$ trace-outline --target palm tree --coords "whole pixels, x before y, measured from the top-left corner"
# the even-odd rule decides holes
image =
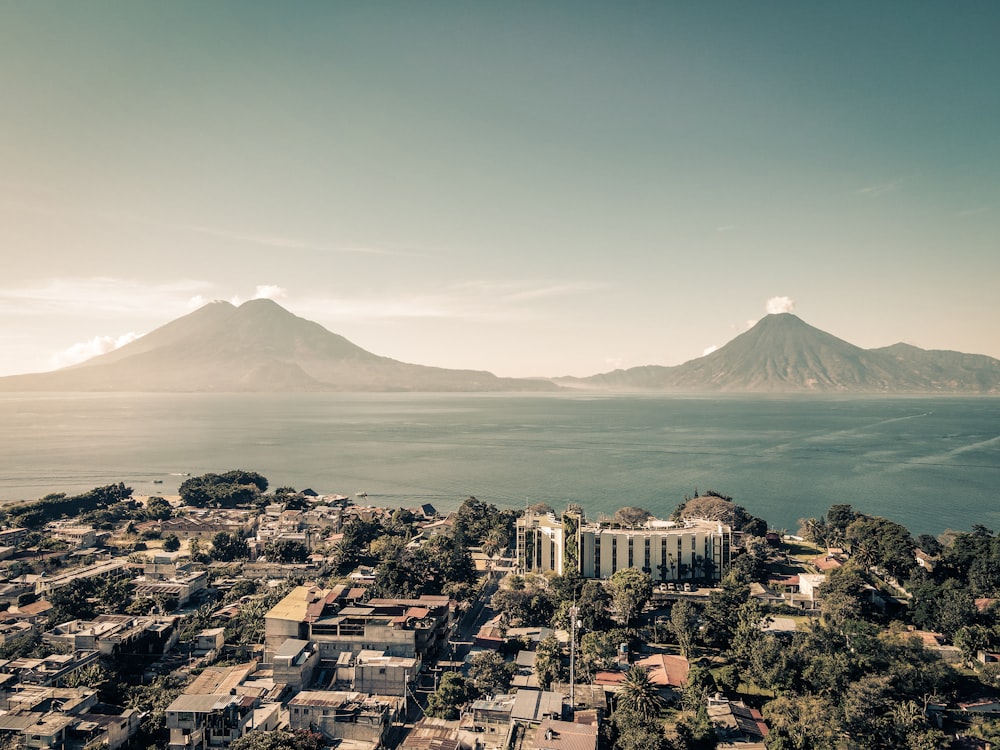
[[[501,553],[506,548],[507,540],[505,532],[500,527],[495,527],[489,531],[484,539],[482,545],[483,551],[489,559],[491,566],[494,562],[493,558]]]
[[[657,718],[665,707],[665,702],[650,679],[648,669],[635,663],[628,670],[618,692],[618,706],[632,711],[647,721],[651,721]]]

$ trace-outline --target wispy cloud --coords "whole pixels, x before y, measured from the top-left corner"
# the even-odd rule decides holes
[[[281,250],[293,250],[315,252],[328,252],[391,256],[416,257],[422,254],[416,252],[363,245],[345,244],[330,244],[303,240],[285,236],[251,232],[187,224],[164,225],[176,229],[219,238],[231,241],[244,243]]]
[[[974,209],[967,209],[959,212],[954,215],[961,218],[965,218],[982,214],[990,212],[992,209],[989,207],[982,207]]]
[[[421,294],[401,294],[394,292],[391,297],[327,297],[296,300],[294,307],[301,314],[321,320],[381,320],[415,318],[450,318],[458,320],[520,320],[536,318],[542,314],[531,304],[574,295],[591,293],[606,286],[592,281],[554,283],[522,281],[473,280],[452,285],[441,290],[431,290]]]
[[[136,340],[142,336],[133,332],[130,332],[119,336],[96,336],[87,341],[77,343],[51,356],[51,366],[56,369],[80,363],[98,355],[112,351]]]
[[[411,248],[389,248],[369,244],[314,241],[273,233],[210,226],[158,219],[126,212],[68,208],[60,205],[54,205],[38,200],[26,200],[19,196],[11,197],[3,195],[0,190],[0,210],[15,213],[24,213],[66,219],[99,222],[104,224],[137,225],[168,232],[181,232],[218,238],[230,242],[247,244],[279,250],[327,253],[339,253],[402,257],[423,257],[432,253]]]
[[[70,278],[58,277],[38,280],[19,286],[0,287],[0,312],[24,315],[74,314],[82,312],[93,314],[147,313],[151,310],[182,311],[187,308],[192,297],[210,292],[213,286],[210,282],[192,279],[153,284],[130,279],[97,276],[82,278]]]
[[[855,191],[858,194],[869,197],[876,198],[895,191],[903,184],[913,178],[911,175],[904,177],[900,177],[890,181],[866,186],[860,188]]]

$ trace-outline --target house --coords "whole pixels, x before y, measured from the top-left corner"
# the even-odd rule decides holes
[[[675,691],[681,689],[686,683],[690,667],[688,660],[683,656],[668,654],[653,654],[634,663],[647,669],[650,681],[661,690]]]
[[[357,741],[369,743],[373,749],[383,745],[394,720],[400,717],[405,710],[405,698],[391,698],[383,696],[371,696],[356,692],[326,691],[302,691],[288,702],[289,727],[293,730],[307,730],[320,732],[329,739]]]
[[[547,719],[562,719],[564,698],[562,694],[551,691],[521,689],[514,696],[515,700],[511,712],[511,719],[525,723],[537,724]]]
[[[297,586],[265,615],[265,638],[266,654],[271,656],[286,638],[297,638],[316,642],[319,648],[320,660],[329,665],[336,664],[342,652],[357,654],[364,650],[381,651],[390,656],[420,658],[439,647],[447,638],[453,604],[447,596],[423,596],[417,599],[372,599],[360,606],[347,601],[350,590],[344,586],[327,589],[311,586]]]
[[[0,672],[17,675],[22,684],[62,687],[67,677],[99,660],[99,652],[95,651],[80,651],[70,654],[55,654],[42,658],[21,658],[0,661]]]
[[[354,689],[362,693],[405,697],[408,693],[410,684],[415,680],[419,661],[414,658],[389,655],[382,651],[362,650],[353,660],[351,683]],[[338,669],[338,677],[342,670]]]
[[[917,565],[932,573],[939,561],[939,557],[935,555],[930,555],[919,548],[915,548],[914,554]]]
[[[56,522],[48,525],[50,532],[54,538],[66,542],[72,549],[83,549],[97,546],[99,537],[98,531],[91,526],[83,526]],[[106,538],[108,534],[102,534],[101,539]]]
[[[293,690],[298,691],[311,684],[314,672],[319,662],[319,654],[315,645],[308,641],[290,638],[284,641],[274,654],[272,667],[274,682],[287,684]]]
[[[132,582],[135,598],[164,596],[178,601],[178,606],[184,606],[196,595],[207,588],[208,576],[207,571],[193,571],[181,573],[179,570],[177,575],[168,577],[157,574],[137,577]]]
[[[225,644],[225,627],[218,627],[202,630],[197,636],[194,650],[196,654],[205,654],[214,651],[219,651]]]
[[[166,726],[170,731],[169,750],[204,750],[217,747],[227,747],[231,741],[241,736],[248,730],[256,703],[253,697],[228,694],[198,694],[182,693],[168,706],[166,712]]]
[[[416,724],[403,741],[400,750],[472,750],[478,743],[477,735],[463,732],[456,721],[451,721],[429,717],[425,717]]]
[[[956,646],[946,644],[943,635],[929,631],[915,630],[911,630],[906,633],[906,637],[912,640],[915,639],[929,651],[949,664],[958,664],[962,662],[961,650]]]
[[[473,729],[477,732],[481,731],[490,734],[499,734],[506,735],[509,730],[515,699],[513,695],[499,695],[489,699],[480,699],[475,701],[472,706]]]
[[[276,702],[261,706],[261,700],[268,691],[266,687],[252,684],[248,679],[256,669],[256,662],[225,668],[207,668],[166,708],[166,725],[170,732],[169,750],[204,750],[227,747],[231,742],[251,729],[269,730],[277,727],[280,705]]]
[[[732,743],[734,747],[745,748],[748,743],[763,743],[769,731],[759,711],[747,707],[742,701],[731,701],[718,694],[709,698],[707,708],[709,720],[715,730],[717,736],[721,741]]]
[[[564,721],[552,719],[545,719],[534,730],[526,733],[522,750],[596,750],[598,739],[598,729],[596,725]]]

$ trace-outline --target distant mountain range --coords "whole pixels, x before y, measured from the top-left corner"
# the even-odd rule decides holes
[[[500,378],[486,371],[456,370],[409,364],[373,354],[317,324],[294,315],[271,300],[259,299],[237,306],[217,300],[116,350],[58,371],[0,378],[0,391],[270,392],[381,391],[477,392],[482,391],[553,391],[559,388],[548,380]]]
[[[125,346],[75,366],[55,371],[0,378],[0,391],[277,392],[370,391],[478,392],[489,391],[553,391],[565,389],[624,391],[771,393],[873,393],[1000,394],[1000,359],[948,351],[928,351],[902,344],[867,351],[811,326],[792,314],[767,315],[752,328],[709,355],[672,367],[649,365],[580,378],[525,379],[501,378],[484,371],[446,369],[404,363],[371,353],[315,323],[295,316],[271,300],[255,300],[238,306],[218,301],[163,326]]]
[[[569,387],[609,390],[699,392],[711,391],[757,393],[879,393],[1000,394],[1000,360],[985,356],[946,351],[929,351],[901,343],[878,349],[863,349],[807,324],[795,315],[782,313],[767,315],[752,328],[712,353],[677,366],[667,367],[653,365],[620,370],[585,378],[558,378],[553,381]]]

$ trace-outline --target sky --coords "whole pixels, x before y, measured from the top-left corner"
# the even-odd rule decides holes
[[[595,2],[185,2],[101,1],[0,4],[0,375],[54,369],[126,343],[214,299],[269,298],[380,355],[419,364],[489,370],[501,376],[589,375],[621,367],[680,364],[726,343],[770,310],[793,311],[808,323],[865,348],[904,343],[1000,356],[1000,4],[993,2]]]

